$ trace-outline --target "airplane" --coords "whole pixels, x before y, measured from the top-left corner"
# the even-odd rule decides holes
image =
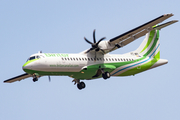
[[[129,76],[137,74],[142,72],[168,63],[168,60],[160,58],[160,50],[159,31],[163,28],[168,26],[174,23],[178,22],[178,20],[173,20],[160,25],[158,24],[169,18],[173,16],[173,14],[165,14],[150,21],[131,30],[111,39],[107,41],[102,41],[106,38],[104,37],[97,41],[96,42],[95,33],[95,29],[93,32],[93,42],[89,41],[88,39],[84,37],[84,40],[92,46],[88,49],[80,53],[76,54],[54,53],[45,53],[39,52],[30,56],[27,61],[22,67],[25,73],[21,75],[14,77],[4,81],[4,83],[11,83],[16,81],[20,81],[26,78],[32,77],[34,82],[38,81],[39,78],[43,76],[48,76],[51,81],[50,76],[68,76],[74,79],[72,82],[74,82],[79,90],[84,89],[86,86],[82,80],[91,80],[99,78],[107,79],[113,76]],[[123,54],[109,54],[109,53],[119,48],[123,47],[146,34],[145,38],[141,44],[136,50]]]

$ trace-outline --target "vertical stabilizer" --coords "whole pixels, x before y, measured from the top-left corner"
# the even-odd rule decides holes
[[[144,40],[141,44],[137,50],[135,50],[135,52],[142,56],[146,56],[150,57],[154,58],[152,57],[160,58],[160,49],[159,34],[159,30],[153,29],[155,30],[153,30],[146,34],[146,36]]]
[[[142,56],[147,56],[153,58],[160,59],[160,49],[159,34],[159,30],[161,30],[161,29],[177,22],[179,21],[177,20],[174,20],[170,21],[166,23],[159,25],[153,27],[153,30],[147,33],[145,38],[143,42],[141,44],[138,49],[133,52],[137,53]]]

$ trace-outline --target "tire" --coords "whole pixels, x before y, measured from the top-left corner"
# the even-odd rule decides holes
[[[81,83],[77,84],[77,88],[80,90],[85,88],[86,86],[84,82],[79,82]]]
[[[106,77],[109,78],[110,78],[110,73],[109,72],[105,72]]]
[[[103,79],[107,79],[106,75],[105,74],[104,72],[102,75]]]
[[[35,82],[39,80],[37,78],[33,78],[33,82]]]
[[[104,72],[106,73],[102,74],[102,77],[105,79],[110,78],[110,73],[108,72]]]
[[[85,83],[84,82],[80,82],[80,84],[82,88],[82,89],[86,87]]]

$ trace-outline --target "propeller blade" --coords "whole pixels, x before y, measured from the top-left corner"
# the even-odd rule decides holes
[[[85,52],[88,53],[96,48],[91,48],[87,51]]]
[[[94,43],[96,43],[95,32],[95,28],[93,32],[93,37]]]
[[[105,54],[105,51],[101,49],[100,50]]]
[[[106,37],[105,37],[101,38],[97,43],[97,47],[98,45],[102,40],[106,39]]]
[[[88,40],[84,37],[85,41],[92,45],[93,43]]]
[[[96,50],[95,52],[95,62],[96,60]]]
[[[50,83],[51,81],[51,80],[50,76],[48,76],[49,80]]]

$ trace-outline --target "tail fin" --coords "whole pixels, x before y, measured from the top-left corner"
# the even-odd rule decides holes
[[[152,58],[156,58],[159,59],[160,57],[160,49],[159,34],[159,30],[178,21],[176,21],[174,20],[158,26],[154,26],[153,29],[153,30],[146,34],[146,36],[144,40],[141,44],[138,49],[133,52],[137,53],[142,56],[147,56]]]
[[[159,30],[154,30],[150,31],[150,32],[146,34],[146,36],[144,40],[139,47],[135,52],[142,56],[148,56],[153,58],[156,54],[157,59],[158,58],[160,58],[160,49],[159,34]]]

